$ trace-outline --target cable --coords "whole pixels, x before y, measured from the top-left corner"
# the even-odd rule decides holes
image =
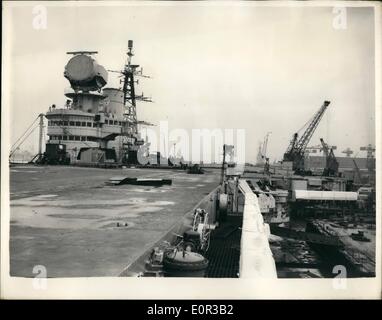
[[[17,147],[13,149],[13,150],[12,152],[12,148],[9,156],[10,158],[17,150],[21,145],[30,135],[35,129],[39,127],[39,124],[36,125],[38,126],[35,126],[23,140],[19,143]]]
[[[301,128],[297,131],[298,133],[304,128],[311,122],[312,122],[312,121],[316,115],[316,114],[312,116]]]
[[[38,116],[27,129],[14,143],[11,147],[10,149],[12,150],[15,145],[16,145],[19,140],[23,138],[23,137],[34,124],[39,117],[40,116]]]

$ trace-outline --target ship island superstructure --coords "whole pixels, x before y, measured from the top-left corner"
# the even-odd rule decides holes
[[[136,69],[140,66],[131,64],[133,42],[129,40],[127,63],[122,71],[111,71],[121,73],[123,88],[104,87],[108,80],[108,71],[93,58],[97,52],[87,51],[68,52],[72,57],[65,67],[64,76],[69,81],[71,88],[64,93],[67,99],[64,107],[59,108],[54,105],[50,106],[45,116],[48,120],[47,134],[48,140],[45,153],[40,155],[42,163],[57,164],[85,164],[116,163],[135,163],[137,159],[137,151],[144,143],[138,132],[138,124],[136,110],[136,100],[151,101],[143,96],[136,97],[134,85],[135,83],[134,76],[143,76],[141,70]]]

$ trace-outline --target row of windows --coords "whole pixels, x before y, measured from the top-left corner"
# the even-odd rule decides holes
[[[80,127],[78,126],[87,127],[95,127],[96,125],[96,123],[89,122],[71,121],[48,121],[48,126],[75,126]]]
[[[99,126],[99,124],[94,122],[76,121],[48,121],[48,126],[67,126],[86,127],[95,127]],[[112,120],[105,120],[105,124],[112,125],[117,125],[121,126],[125,124],[124,122]]]
[[[49,135],[49,140],[53,140],[68,141],[97,141],[97,139],[96,137],[88,136],[84,136],[66,135],[51,135],[50,137]]]
[[[113,120],[109,120],[105,119],[105,124],[113,125],[117,125],[121,126],[125,124],[124,122]]]

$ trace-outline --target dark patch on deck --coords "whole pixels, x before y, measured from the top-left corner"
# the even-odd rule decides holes
[[[224,223],[218,228],[212,232],[210,247],[205,257],[210,261],[206,273],[206,277],[213,278],[238,278],[240,253],[241,228],[242,222],[242,217],[229,216],[226,222]]]

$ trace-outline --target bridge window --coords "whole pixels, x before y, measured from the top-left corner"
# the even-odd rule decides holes
[[[72,141],[74,140],[74,136],[69,136],[69,140]]]
[[[80,141],[80,136],[75,136],[75,141]]]
[[[66,126],[68,126],[68,121],[63,121],[63,125]]]
[[[81,122],[81,126],[85,127],[86,126],[86,122]]]
[[[74,121],[70,121],[69,124],[71,126],[75,126],[75,122]]]
[[[77,126],[81,126],[81,122],[78,121],[74,124]]]
[[[86,136],[81,136],[81,141],[86,141]]]
[[[87,127],[92,127],[92,123],[90,122],[85,123],[87,124]]]

